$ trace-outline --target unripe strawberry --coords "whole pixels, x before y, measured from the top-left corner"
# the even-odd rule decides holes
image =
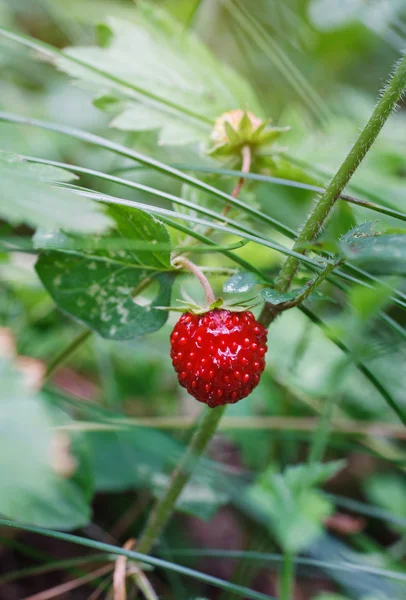
[[[170,338],[172,362],[180,384],[199,401],[213,407],[236,402],[249,395],[258,384],[265,365],[267,331],[265,327],[256,321],[251,312],[236,312],[220,309],[215,309],[199,315],[188,312],[183,314],[174,328]]]

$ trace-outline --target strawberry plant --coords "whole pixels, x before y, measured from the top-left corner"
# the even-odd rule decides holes
[[[406,230],[403,96],[406,88],[404,9],[394,1],[387,9],[325,0],[292,2],[207,1],[116,3],[72,0],[71,15],[59,0],[30,7],[0,2],[0,51],[5,68],[0,114],[0,242],[2,297],[0,304],[1,440],[0,547],[5,551],[4,597],[52,598],[62,594],[119,600],[141,595],[147,599],[236,598],[293,600],[339,598],[401,600],[405,591],[404,430],[406,419],[404,367]],[[25,578],[38,577],[42,592],[32,594]],[[50,571],[61,572],[61,581],[53,587]],[[372,70],[371,46],[380,59]],[[43,551],[40,540],[46,536],[50,551]]]

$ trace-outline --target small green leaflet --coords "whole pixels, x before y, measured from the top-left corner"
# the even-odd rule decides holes
[[[321,485],[330,479],[345,467],[345,460],[339,460],[326,463],[317,462],[310,464],[300,464],[287,468],[284,474],[287,483],[292,490],[298,491],[306,487]]]
[[[230,278],[224,283],[223,288],[224,293],[243,293],[251,290],[254,286],[263,283],[266,280],[262,280],[260,276],[254,273],[245,271],[237,273]]]
[[[91,479],[88,474],[86,458],[81,445],[81,436],[68,437],[66,433],[59,432],[53,428],[70,420],[68,416],[48,405],[45,398],[28,389],[21,374],[10,361],[0,358],[0,451],[1,455],[0,470],[2,489],[0,496],[0,513],[6,517],[45,527],[63,529],[72,529],[86,525],[90,519]],[[66,463],[67,454],[74,463]],[[70,468],[64,471],[64,464]]]
[[[270,471],[265,472],[250,489],[249,497],[269,519],[269,527],[285,551],[295,553],[302,551],[322,533],[324,520],[332,513],[333,506],[316,487],[326,481],[342,468],[343,462],[339,461],[325,464],[319,463],[289,467],[281,474],[275,474]]]
[[[5,219],[14,225],[25,224],[35,228],[40,227],[51,229],[62,228],[68,231],[81,232],[100,232],[106,229],[111,223],[102,206],[96,202],[79,196],[59,187],[52,186],[49,182],[69,182],[77,177],[64,169],[43,165],[28,163],[16,155],[0,151],[0,218]]]
[[[342,236],[340,240],[341,244],[348,245],[352,244],[355,240],[359,240],[360,238],[364,238],[374,236],[377,234],[373,231],[373,227],[376,225],[377,221],[367,221],[354,227]]]
[[[47,251],[42,254],[36,264],[37,274],[59,307],[106,338],[118,340],[130,339],[156,330],[163,326],[167,319],[167,312],[155,309],[155,306],[169,306],[174,274],[170,262],[170,250],[153,252],[149,250],[99,250],[80,249],[80,240],[75,254],[62,251]],[[124,249],[126,239],[155,244],[170,244],[170,237],[164,225],[152,216],[140,210],[120,207],[110,207],[108,213],[116,222],[116,228],[109,233],[115,238],[122,236]],[[149,294],[152,285],[159,286],[152,299]]]
[[[296,289],[290,292],[282,293],[270,288],[267,288],[261,291],[263,297],[265,301],[273,305],[277,305],[281,304],[285,302],[289,302],[293,300],[303,292],[305,288]]]

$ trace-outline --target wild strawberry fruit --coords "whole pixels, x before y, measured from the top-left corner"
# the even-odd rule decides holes
[[[195,398],[213,408],[217,406],[236,402],[249,395],[258,384],[265,365],[267,331],[265,327],[256,321],[251,312],[234,312],[222,309],[215,309],[199,315],[188,312],[183,314],[174,328],[170,338],[172,362],[180,383]]]

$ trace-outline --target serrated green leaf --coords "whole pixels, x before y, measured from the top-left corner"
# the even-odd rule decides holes
[[[364,237],[358,237],[349,243],[341,243],[341,247],[346,257],[356,264],[364,266],[373,273],[381,273],[386,274],[391,273],[406,274],[406,235],[398,234],[383,234]]]
[[[317,462],[310,464],[302,464],[289,467],[285,470],[284,475],[289,486],[294,490],[299,490],[305,487],[309,487],[321,485],[330,479],[335,475],[345,466],[345,460],[339,460],[326,463],[321,463]]]
[[[170,245],[169,235],[164,225],[152,216],[140,210],[117,207],[111,207],[108,212],[116,220],[116,229],[110,233],[115,237],[121,236],[124,240],[122,250],[79,250],[73,255],[63,251],[47,251],[37,260],[36,269],[39,277],[59,307],[103,336],[110,339],[130,339],[159,329],[167,321],[167,312],[155,309],[156,306],[166,306],[170,304],[171,287],[174,275],[171,271],[169,251],[133,251],[125,249],[125,239]],[[146,284],[157,282],[159,288],[153,298],[142,296],[136,291],[143,289]]]
[[[57,66],[71,75],[104,90],[118,94],[127,99],[129,104],[143,102],[150,108],[158,111],[180,130],[183,126],[187,131],[187,142],[208,138],[212,125],[217,117],[231,108],[246,106],[254,112],[260,112],[258,101],[250,87],[241,77],[219,62],[193,33],[186,30],[166,12],[143,3],[134,11],[134,18],[131,22],[112,17],[98,29],[100,46],[74,47],[64,50],[66,57],[56,59]],[[113,121],[113,125],[128,129],[133,125],[137,128],[139,121],[130,119],[127,114],[123,119]],[[179,143],[179,137],[166,133],[160,143]]]
[[[377,221],[368,221],[354,227],[342,236],[340,240],[341,244],[350,244],[357,240],[361,238],[369,237],[377,235],[373,230],[373,227],[376,225]]]
[[[287,485],[282,476],[278,475],[273,477],[271,485],[251,488],[250,499],[257,504],[258,508],[269,517],[269,527],[285,551],[295,553],[304,549],[323,532],[322,523],[331,513],[332,505],[317,492],[310,489],[305,489],[299,494],[294,495]]]
[[[84,456],[80,449],[80,438],[72,439],[55,431],[54,426],[70,421],[68,417],[52,410],[43,397],[30,391],[27,387],[21,375],[10,362],[3,358],[0,361],[0,374],[2,383],[0,387],[0,451],[2,458],[0,462],[0,476],[2,483],[2,492],[0,496],[0,513],[9,518],[51,528],[70,529],[86,525],[90,518],[90,509],[91,483],[86,473]],[[68,454],[74,462],[70,465],[66,463],[64,468],[71,467],[72,471],[62,472]]]
[[[250,272],[239,272],[234,275],[225,282],[223,286],[223,291],[226,293],[243,293],[248,291],[254,287],[255,285],[263,283],[263,281],[257,274]]]
[[[100,232],[106,229],[111,223],[102,206],[92,200],[78,196],[68,190],[50,185],[51,181],[67,182],[77,177],[63,169],[51,166],[28,163],[16,155],[0,151],[0,217],[5,219],[14,225],[18,225],[23,223],[35,228],[40,227],[51,229],[62,228],[69,231],[82,232]]]
[[[289,552],[296,553],[304,549],[322,533],[324,520],[331,514],[333,507],[315,486],[325,482],[343,466],[342,460],[334,463],[317,463],[310,465],[301,465],[287,468],[283,474],[275,474],[269,471],[261,475],[249,492],[250,499],[257,504],[259,510],[269,516],[269,526],[283,548]]]

